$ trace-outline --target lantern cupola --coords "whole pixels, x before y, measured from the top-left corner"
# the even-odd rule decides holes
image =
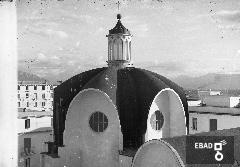
[[[121,15],[119,14],[118,13],[117,18],[118,19],[117,23],[113,29],[109,30],[109,34],[107,35],[108,39],[108,60],[107,62],[109,66],[113,66],[122,67],[131,66],[131,38],[132,36],[127,28],[125,28],[121,22]]]

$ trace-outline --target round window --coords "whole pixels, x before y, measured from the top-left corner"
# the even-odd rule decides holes
[[[151,117],[150,120],[151,127],[155,130],[157,130],[157,131],[161,130],[162,127],[164,122],[164,117],[161,111],[158,110],[154,112]]]
[[[102,132],[106,129],[108,125],[108,121],[107,116],[103,113],[98,111],[98,112],[93,113],[90,118],[89,123],[90,126],[93,131],[98,132]]]

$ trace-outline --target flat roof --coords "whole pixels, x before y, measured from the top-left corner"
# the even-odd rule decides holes
[[[207,114],[224,115],[227,115],[240,116],[240,108],[233,108],[221,107],[205,106],[189,106],[188,109],[189,113],[192,113]]]
[[[24,112],[18,112],[18,118],[22,119],[20,118],[32,117],[30,116],[34,117],[38,117],[49,116],[53,116],[53,111],[28,111]]]

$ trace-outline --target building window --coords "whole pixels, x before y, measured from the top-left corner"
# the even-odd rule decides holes
[[[164,117],[161,111],[158,110],[154,112],[151,117],[150,120],[151,127],[155,130],[159,131],[159,129],[160,131],[164,123]]]
[[[50,89],[51,90],[53,90],[53,86],[51,84]]]
[[[29,90],[29,88],[27,84],[26,86],[26,90]]]
[[[45,90],[45,85],[42,85],[42,90]]]
[[[51,118],[51,126],[53,126],[53,118]]]
[[[29,154],[31,150],[31,138],[24,138],[24,150],[26,154]]]
[[[20,94],[18,94],[18,99],[20,99]]]
[[[30,167],[30,158],[26,158],[25,161],[25,167]]]
[[[42,106],[44,107],[45,106],[45,102],[42,102]]]
[[[21,105],[19,101],[18,103],[18,107],[22,106]]]
[[[20,85],[18,85],[18,90],[20,90]]]
[[[193,130],[197,130],[197,118],[192,118],[192,128]]]
[[[34,93],[35,100],[37,100],[37,93]]]
[[[107,116],[103,113],[98,111],[98,112],[93,113],[90,118],[89,123],[92,130],[96,132],[102,132],[106,129],[108,125],[108,121]]]
[[[37,85],[34,85],[34,90],[37,90]]]
[[[29,93],[26,93],[26,98],[29,98]]]
[[[29,102],[27,102],[27,107],[29,107]]]
[[[51,98],[53,98],[53,93],[51,93]]]
[[[37,102],[35,102],[35,107],[37,107]]]
[[[210,125],[209,129],[210,131],[214,131],[217,130],[217,119],[210,119]]]
[[[42,99],[45,99],[45,94],[43,92],[42,97]]]
[[[30,127],[30,119],[26,119],[25,122],[25,129],[31,128]]]

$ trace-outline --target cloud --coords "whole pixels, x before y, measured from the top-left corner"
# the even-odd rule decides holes
[[[58,30],[56,30],[48,29],[44,32],[49,35],[54,36],[61,38],[67,38],[68,36],[68,34],[66,32]]]
[[[216,13],[216,15],[221,19],[226,21],[240,23],[240,10],[228,11],[230,10],[222,10]]]
[[[154,60],[156,61],[142,62],[134,63],[134,65],[140,67],[140,68],[144,68],[148,70],[156,72],[160,74],[165,74],[163,75],[172,76],[170,77],[177,75],[183,74],[185,72],[185,68],[186,68],[184,64],[180,62],[175,61],[161,62],[161,64],[158,60]]]

